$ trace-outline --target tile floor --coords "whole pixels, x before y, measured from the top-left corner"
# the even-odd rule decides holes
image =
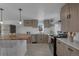
[[[38,44],[28,44],[27,48],[27,52],[26,55],[29,56],[53,56],[53,52],[52,51],[50,48],[49,44],[40,44],[36,43]]]

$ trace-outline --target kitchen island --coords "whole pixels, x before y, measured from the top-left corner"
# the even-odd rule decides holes
[[[31,37],[31,35],[21,34],[11,34],[7,35],[4,35],[0,36],[0,40],[29,40]]]
[[[31,36],[29,35],[23,34],[19,34],[17,35],[12,35],[0,36],[0,56],[24,56],[27,52],[27,40],[30,40]]]

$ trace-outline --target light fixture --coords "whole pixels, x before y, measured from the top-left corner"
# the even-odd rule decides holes
[[[21,8],[17,9],[19,10],[20,14],[19,13],[20,17],[19,24],[22,24],[21,13],[22,9]]]
[[[3,24],[3,10],[5,9],[1,8],[0,9],[1,13],[1,17],[0,24]]]

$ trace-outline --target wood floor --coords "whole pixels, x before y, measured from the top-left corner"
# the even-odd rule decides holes
[[[27,48],[27,52],[26,55],[29,56],[53,56],[53,52],[51,50],[49,45],[47,44],[28,44]]]

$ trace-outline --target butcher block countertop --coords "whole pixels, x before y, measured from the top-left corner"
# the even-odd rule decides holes
[[[0,40],[30,40],[31,39],[31,35],[21,34],[17,34],[13,35],[14,34],[10,35],[0,36]]]

